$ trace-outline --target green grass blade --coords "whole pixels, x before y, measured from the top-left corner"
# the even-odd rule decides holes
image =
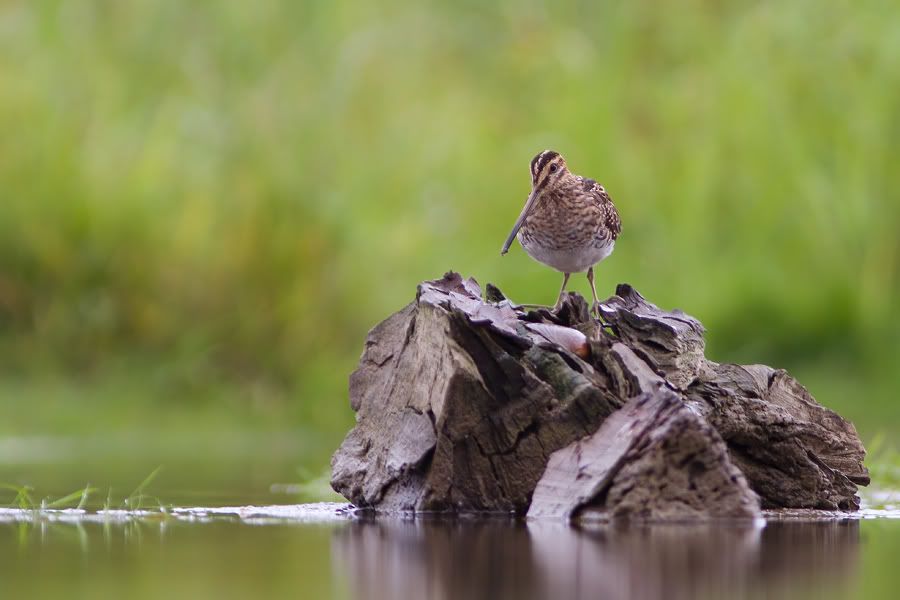
[[[0,489],[4,489],[16,492],[16,495],[10,505],[24,510],[36,508],[36,505],[30,493],[34,489],[30,486],[24,485],[6,484],[0,483]]]
[[[91,493],[98,490],[95,488],[91,488],[88,483],[83,491],[82,489],[82,496],[76,508],[80,510],[84,508]]]
[[[77,500],[78,502],[77,507],[82,508],[86,502],[90,494],[97,490],[87,485],[84,489],[75,491],[56,500],[46,503],[45,508],[61,508],[72,504]]]
[[[155,479],[162,469],[162,465],[160,465],[151,472],[123,502],[123,505],[133,509],[138,509],[142,508],[143,492]],[[137,499],[136,506],[134,500]]]

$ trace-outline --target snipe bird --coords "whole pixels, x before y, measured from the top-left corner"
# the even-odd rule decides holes
[[[553,150],[544,150],[531,161],[532,190],[519,217],[501,250],[501,255],[506,253],[516,236],[526,252],[534,259],[563,273],[564,277],[554,310],[559,309],[571,273],[587,272],[593,295],[592,311],[599,317],[599,303],[594,280],[593,266],[611,254],[621,229],[621,223],[617,210],[603,186],[591,179],[584,178],[569,171],[562,156]]]

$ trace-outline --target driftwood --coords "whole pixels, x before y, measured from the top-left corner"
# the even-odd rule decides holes
[[[687,314],[659,310],[625,284],[601,307],[611,333],[590,317],[583,297],[569,293],[559,311],[522,311],[489,284],[485,301],[478,283],[450,272],[441,279],[420,284],[416,300],[371,330],[358,368],[350,377],[350,401],[358,421],[332,459],[332,486],[357,506],[390,511],[527,511],[535,496],[534,514],[575,517],[583,513],[660,518],[757,514],[759,497],[765,507],[857,509],[856,485],[868,483],[863,447],[852,425],[815,402],[805,389],[784,372],[761,366],[720,365],[704,358],[703,326]],[[632,432],[616,445],[614,438],[630,415]]]
[[[759,516],[759,502],[739,470],[730,462],[726,446],[714,429],[687,407],[677,394],[663,388],[656,392],[643,394],[609,417],[595,433],[554,453],[534,493],[528,517],[624,517],[659,520],[678,520],[717,517],[750,518]]]

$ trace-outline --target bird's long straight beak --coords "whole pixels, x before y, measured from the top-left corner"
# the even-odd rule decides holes
[[[533,209],[536,203],[537,195],[536,189],[532,189],[532,191],[528,198],[524,207],[513,228],[505,242],[501,250],[501,255],[505,255],[508,251],[519,230],[530,213]]]

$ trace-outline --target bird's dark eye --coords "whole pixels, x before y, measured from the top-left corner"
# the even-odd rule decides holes
[[[558,165],[554,164],[550,166],[549,171],[552,173],[556,172],[558,167],[556,166]]]

